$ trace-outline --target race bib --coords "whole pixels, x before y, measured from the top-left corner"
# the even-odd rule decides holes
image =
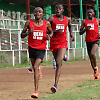
[[[35,39],[42,40],[43,38],[43,31],[41,30],[34,30],[33,35],[33,39]]]
[[[91,24],[87,24],[87,26],[91,26],[90,30],[94,30],[94,24],[92,22]]]
[[[56,24],[56,30],[60,29],[64,30],[61,32],[64,32],[65,26],[64,24]]]

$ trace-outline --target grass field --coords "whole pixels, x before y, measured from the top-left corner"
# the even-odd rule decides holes
[[[31,62],[28,62],[24,64],[15,64],[15,66],[9,65],[3,65],[5,66],[1,65],[0,66],[0,70],[3,69],[7,69],[20,68],[24,67],[31,66]],[[83,62],[87,60],[85,60],[81,58],[82,59],[69,60],[66,62],[63,61],[63,63],[68,63],[66,64],[78,62]],[[51,61],[46,61],[48,62],[43,61],[45,62],[41,63],[41,67],[42,66],[52,65],[54,63]]]
[[[43,97],[38,100],[100,100],[100,80],[95,81],[91,80],[89,81],[87,81],[82,84],[79,85],[72,88],[68,89],[64,91],[58,92],[54,94],[52,94],[47,97]]]

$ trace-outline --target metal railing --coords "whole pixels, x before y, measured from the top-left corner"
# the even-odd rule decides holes
[[[5,51],[10,52],[8,51],[12,52],[12,62],[13,66],[15,65],[15,61],[14,59],[15,55],[15,51],[18,51],[19,58],[17,59],[19,59],[19,63],[21,63],[21,51],[26,51],[27,53],[27,58],[28,56],[28,40],[26,36],[26,39],[21,39],[20,35],[26,21],[27,20],[22,20],[25,19],[21,17],[20,13],[16,13],[17,15],[17,19],[15,20],[10,18],[6,16],[6,18],[5,18],[3,13],[5,12],[2,10],[0,10],[1,11],[0,16],[0,52]],[[80,24],[80,20],[78,24],[72,24],[73,29],[72,33],[75,38],[75,41],[73,42],[72,43],[70,37],[69,32],[67,27],[67,33],[68,47],[68,51],[66,51],[66,55],[68,56],[68,60],[72,59],[76,59],[79,55],[79,57],[84,59],[84,58],[88,56],[86,47],[85,38],[85,34],[80,36],[79,34]],[[45,60],[48,61],[49,59],[49,53],[51,54],[49,50],[49,40],[47,43],[47,47],[46,51]],[[5,46],[6,47],[7,43],[9,44],[9,48],[8,50],[6,49],[2,49],[2,46]],[[99,47],[97,52],[99,57],[100,57],[100,47]],[[2,35],[6,33],[7,30],[8,33],[6,34],[6,38],[1,37]],[[14,47],[17,46],[17,49]],[[13,36],[17,35],[16,36],[16,37]],[[9,40],[6,39],[9,38]],[[10,20],[10,25],[9,23]],[[3,43],[2,41],[3,39]],[[4,45],[5,43],[6,45]],[[13,37],[15,38],[12,38]]]

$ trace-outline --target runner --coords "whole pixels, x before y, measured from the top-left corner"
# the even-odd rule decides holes
[[[96,64],[96,58],[95,54],[98,48],[99,44],[100,37],[99,32],[98,26],[100,22],[100,19],[95,18],[94,15],[95,14],[93,9],[88,9],[87,12],[87,16],[89,17],[82,21],[82,22],[79,34],[82,35],[86,32],[86,36],[85,39],[87,47],[87,49],[88,53],[92,68],[93,68],[94,74],[94,80],[98,80],[99,77],[98,68]]]
[[[52,51],[54,57],[56,62],[56,66],[55,81],[54,86],[51,87],[51,90],[54,94],[57,90],[57,86],[60,75],[62,63],[62,61],[66,52],[67,44],[67,39],[66,41],[67,37],[67,34],[66,29],[68,25],[69,28],[70,36],[72,39],[73,42],[74,40],[74,38],[72,34],[71,23],[71,19],[67,17],[62,15],[64,11],[63,5],[61,4],[57,4],[55,7],[55,12],[56,14],[54,15],[49,17],[49,19],[48,19],[51,24],[52,29],[53,31],[53,35],[51,36],[50,43],[50,51]]]
[[[48,34],[46,32],[48,28],[48,30],[49,34],[51,34],[52,31],[51,26],[49,22],[45,20],[42,20],[43,13],[43,9],[40,7],[36,7],[34,11],[34,13],[35,19],[31,19],[26,22],[23,30],[21,34],[21,38],[23,38],[27,36],[28,36],[28,43],[29,53],[29,57],[31,61],[32,67],[33,65],[34,74],[34,78],[35,92],[30,96],[33,98],[38,98],[38,90],[39,74],[39,66],[43,59],[44,58],[47,41],[48,40],[50,39],[50,35],[46,35]],[[28,28],[28,32],[26,32],[27,30]]]

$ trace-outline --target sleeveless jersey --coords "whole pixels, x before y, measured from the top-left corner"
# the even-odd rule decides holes
[[[51,39],[50,40],[50,49],[49,47],[50,51],[55,51],[55,53],[58,49],[63,48],[67,48],[67,42],[66,37],[67,39],[67,34],[66,29],[68,25],[66,16],[63,17],[65,18],[61,21],[55,16],[57,15],[54,15],[54,19],[52,25],[51,24],[52,30],[64,29],[63,30],[63,32],[61,33],[54,33]]]
[[[86,30],[86,34],[85,41],[88,42],[92,42],[100,39],[97,38],[99,34],[99,31],[97,21],[95,17],[93,20],[94,21],[90,21],[87,19],[85,19],[85,29],[87,26],[91,26],[92,27],[88,30]]]
[[[28,46],[29,46],[36,49],[42,50],[46,49],[47,42],[46,38],[47,34],[46,32],[47,28],[47,21],[45,20],[43,20],[43,25],[38,27],[39,26],[34,25],[33,21],[34,20],[30,19],[30,22],[29,31],[32,27],[33,25],[34,31],[34,32],[28,35]]]

